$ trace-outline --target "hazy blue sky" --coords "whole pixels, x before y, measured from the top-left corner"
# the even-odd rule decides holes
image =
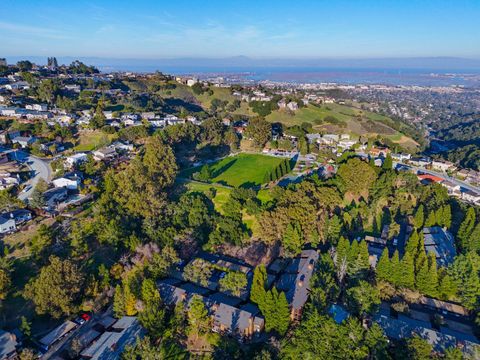
[[[268,1],[264,0],[216,1],[203,0],[193,1],[176,0],[162,1],[126,0],[97,1],[65,0],[61,1],[43,0],[0,0],[0,56],[40,55],[45,56],[91,56],[129,58],[161,58],[186,56],[199,57],[220,57],[242,55],[253,57],[388,57],[447,56],[480,58],[480,0],[352,0]]]

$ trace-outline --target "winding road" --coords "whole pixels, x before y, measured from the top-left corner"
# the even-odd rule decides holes
[[[44,179],[48,183],[51,179],[51,169],[48,162],[38,157],[31,155],[24,151],[20,150],[11,150],[6,152],[11,153],[11,158],[12,158],[28,166],[33,172],[33,177],[26,182],[26,186],[31,186],[28,191],[24,192],[22,191],[18,196],[19,199],[23,201],[27,200],[31,196],[36,185],[40,179]]]

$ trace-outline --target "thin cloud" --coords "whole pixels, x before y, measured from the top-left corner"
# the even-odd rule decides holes
[[[17,24],[1,21],[0,22],[0,30],[4,30],[12,32],[19,34],[19,33],[31,36],[41,37],[51,39],[66,39],[69,37],[54,29],[33,26],[27,25]]]

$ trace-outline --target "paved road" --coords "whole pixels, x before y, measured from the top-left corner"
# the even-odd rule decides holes
[[[27,187],[29,185],[32,187],[26,192],[21,192],[18,196],[19,199],[23,201],[27,200],[31,196],[36,185],[41,178],[48,182],[50,181],[51,177],[51,169],[47,161],[37,157],[29,154],[24,151],[20,150],[12,150],[8,152],[10,152],[12,158],[28,166],[32,170],[34,174],[33,178],[29,179],[26,183]]]
[[[415,170],[415,171],[424,173],[440,177],[462,187],[463,188],[480,193],[480,188],[472,185],[465,182],[449,176],[449,175],[443,172],[439,172],[418,167],[413,166],[409,164],[399,163],[402,165],[406,166]]]

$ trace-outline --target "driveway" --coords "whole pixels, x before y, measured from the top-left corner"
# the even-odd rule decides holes
[[[51,178],[51,169],[48,162],[42,159],[35,156],[31,155],[24,151],[20,150],[10,150],[11,158],[12,158],[26,165],[31,169],[33,173],[33,177],[26,182],[27,187],[29,185],[32,187],[26,192],[21,192],[18,196],[19,199],[23,201],[27,200],[31,196],[36,185],[40,179],[44,179],[47,182],[49,182]]]

